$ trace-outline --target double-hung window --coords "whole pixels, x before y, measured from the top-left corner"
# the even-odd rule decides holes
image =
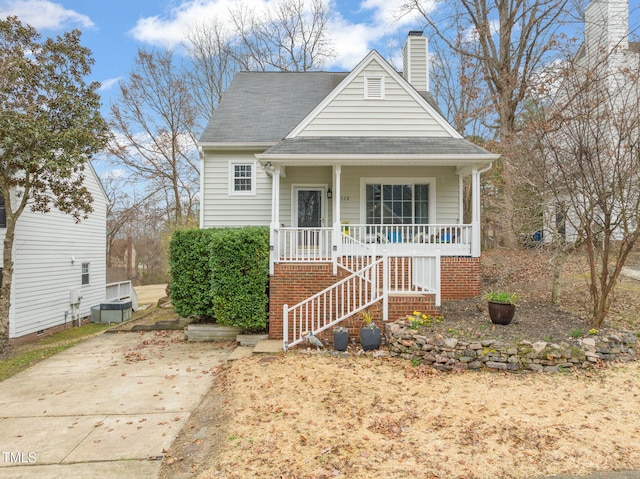
[[[89,263],[82,263],[81,268],[81,283],[82,285],[86,285],[90,284],[89,267]]]
[[[378,183],[366,183],[366,224],[429,224],[429,183],[408,184]]]
[[[231,195],[255,195],[256,179],[256,166],[254,162],[231,162],[229,166],[229,174],[230,178],[229,191]]]

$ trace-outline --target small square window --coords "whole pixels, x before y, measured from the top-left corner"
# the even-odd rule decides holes
[[[82,285],[88,285],[90,281],[89,268],[89,263],[82,263],[82,267],[81,282]]]
[[[230,163],[230,194],[241,195],[253,195],[255,192],[255,164],[251,163]]]

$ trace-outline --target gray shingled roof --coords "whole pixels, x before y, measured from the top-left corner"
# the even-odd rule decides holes
[[[272,155],[276,156],[283,155],[393,155],[486,155],[491,153],[486,150],[464,139],[439,137],[426,138],[406,137],[298,137],[282,141],[265,152],[264,156]]]
[[[346,77],[349,73],[315,72],[296,73],[274,72],[239,72],[234,78],[230,86],[224,95],[201,137],[199,142],[232,142],[236,143],[251,142],[276,142],[281,140]]]

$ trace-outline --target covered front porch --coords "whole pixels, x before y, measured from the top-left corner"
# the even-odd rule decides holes
[[[480,257],[480,176],[488,167],[434,165],[427,168],[408,164],[403,168],[374,164],[367,167],[351,164],[316,165],[312,166],[274,164],[268,161],[264,166],[272,181],[272,204],[270,273],[274,273],[274,265],[278,263],[307,262],[330,262],[334,264],[334,273],[345,257],[380,257],[384,255],[413,257],[427,256]],[[470,187],[470,211],[465,211],[465,181]]]

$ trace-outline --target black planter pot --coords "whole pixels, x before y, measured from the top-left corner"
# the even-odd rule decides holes
[[[348,331],[333,331],[333,346],[336,351],[346,351],[348,346],[349,340],[349,335]]]
[[[499,303],[488,301],[488,309],[491,321],[495,324],[503,325],[507,325],[511,323],[515,312],[515,305],[511,304],[503,303]]]
[[[363,351],[379,349],[381,342],[381,332],[379,328],[360,328],[360,339]]]

